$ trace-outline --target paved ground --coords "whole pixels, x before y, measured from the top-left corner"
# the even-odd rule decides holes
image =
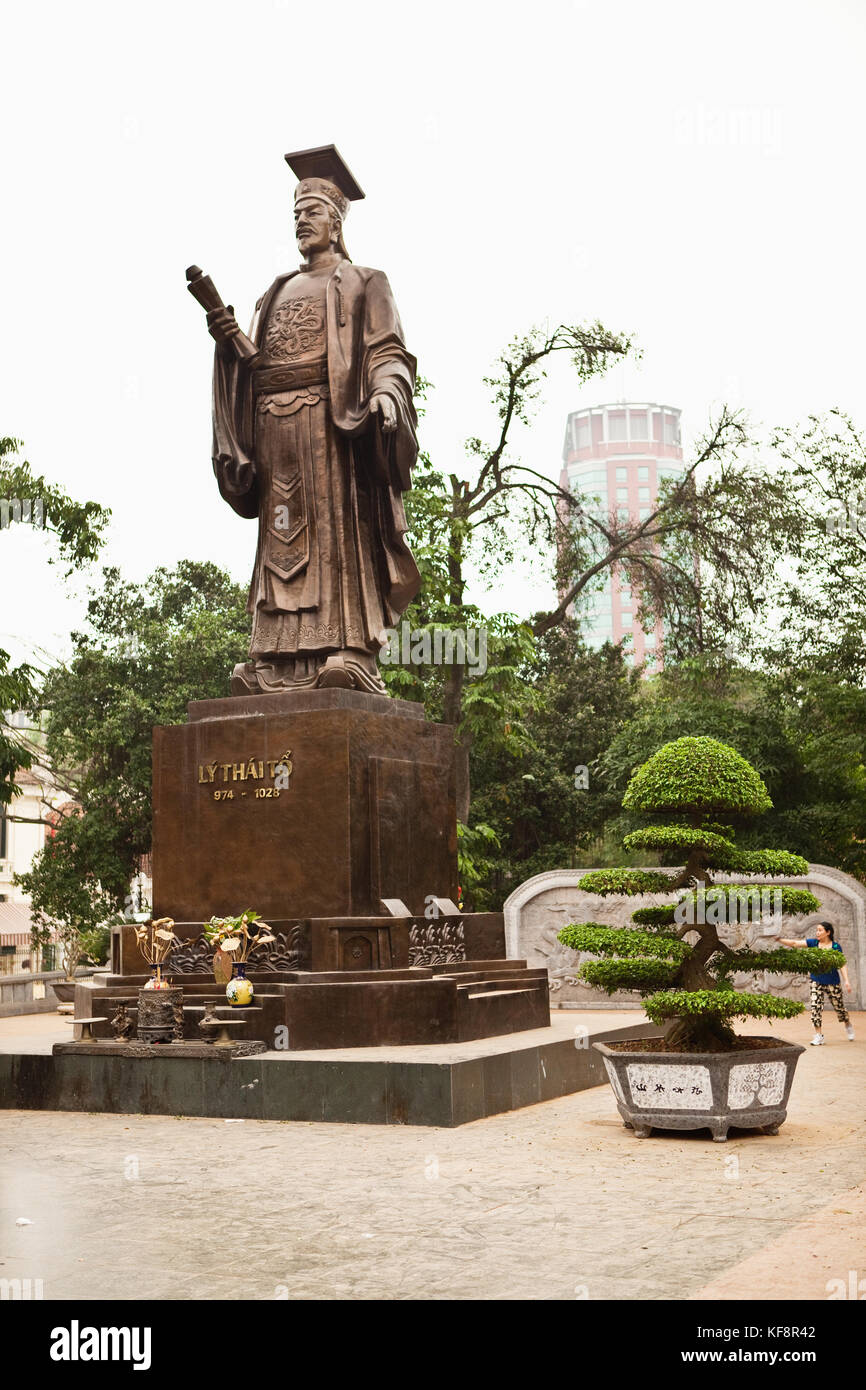
[[[722,1145],[688,1133],[638,1140],[622,1127],[608,1086],[451,1130],[4,1111],[0,1120],[0,1278],[43,1278],[45,1298],[66,1298],[565,1299],[828,1298],[828,1280],[866,1279],[864,1113],[866,1088],[866,1015],[853,1015],[859,1041],[849,1044],[835,1020],[827,1021],[828,1045],[800,1058],[787,1122],[777,1137],[745,1135]],[[47,1020],[18,1018],[0,1022],[1,1046],[26,1034],[33,1044]],[[812,1031],[806,1018],[774,1026],[778,1035],[805,1042]]]

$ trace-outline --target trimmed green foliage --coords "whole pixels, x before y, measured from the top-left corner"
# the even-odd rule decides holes
[[[650,956],[681,963],[691,952],[691,945],[677,937],[645,932],[629,928],[610,927],[594,923],[568,925],[559,932],[558,941],[574,950],[601,955],[614,955],[624,959]]]
[[[773,911],[778,903],[782,913],[792,915],[809,913],[821,910],[819,901],[809,890],[793,888],[779,884],[758,883],[747,885],[714,885],[685,894],[677,905],[677,921],[715,922],[760,920],[761,916]],[[682,904],[694,903],[694,911],[684,918]]]
[[[652,990],[665,989],[673,984],[678,970],[677,964],[654,959],[635,957],[626,961],[616,960],[585,962],[580,969],[577,975],[593,987],[605,990],[610,996],[623,988],[643,993]]]
[[[739,950],[723,958],[723,968],[726,975],[736,971],[756,971],[765,970],[772,973],[822,974],[834,969],[840,969],[847,963],[844,954],[840,951],[829,952],[816,947],[793,950],[785,947],[765,951]]]
[[[808,861],[802,856],[783,850],[741,850],[737,849],[733,868],[743,873],[772,874],[783,876],[804,876],[810,871]]]
[[[669,926],[675,924],[675,904],[669,904],[661,906],[653,906],[636,909],[632,914],[632,920],[638,924],[657,927]]]
[[[651,1021],[658,1024],[673,1019],[704,1019],[710,1017],[725,1019],[741,1017],[770,1018],[791,1018],[803,1012],[805,1005],[793,1000],[765,995],[740,993],[729,989],[688,991],[680,989],[663,991],[644,1000],[643,1007]]]
[[[623,844],[627,850],[654,849],[664,852],[668,858],[681,852],[685,855],[696,849],[702,850],[707,867],[752,874],[774,874],[782,876],[803,876],[809,872],[808,860],[784,850],[752,850],[740,848],[728,838],[706,828],[693,828],[682,826],[650,826],[633,831],[624,837]]]
[[[728,868],[738,856],[738,851],[732,842],[720,835],[702,828],[692,828],[681,826],[651,826],[632,832],[624,837],[623,844],[626,849],[659,849],[669,853],[681,850],[688,851],[697,848],[703,849],[710,864],[716,867]]]
[[[596,893],[602,896],[616,894],[633,896],[645,893],[668,892],[674,881],[671,876],[660,871],[647,870],[605,869],[589,872],[580,879],[577,886],[584,891]]]
[[[623,799],[623,806],[630,810],[685,810],[694,812],[729,811],[741,816],[753,816],[771,809],[772,804],[763,780],[751,765],[729,746],[709,737],[679,738],[662,747],[633,775]]]

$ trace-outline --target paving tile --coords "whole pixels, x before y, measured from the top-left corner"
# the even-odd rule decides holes
[[[323,1123],[316,1069],[296,1069],[259,1058],[263,1106],[319,1108],[319,1118],[285,1122],[45,1110],[5,1110],[0,1118],[0,1217],[5,1277],[42,1277],[50,1298],[272,1299],[283,1285],[292,1299],[565,1301],[611,1299],[684,1300],[716,1288],[724,1298],[765,1299],[826,1298],[834,1260],[861,1271],[863,1188],[862,1099],[866,1086],[866,1041],[849,1044],[831,1034],[827,1046],[800,1057],[787,1121],[778,1136],[740,1135],[719,1146],[702,1135],[677,1133],[640,1140],[622,1127],[608,1084],[487,1118],[469,1118],[494,1085],[481,1057],[474,1057],[463,1090],[464,1124]],[[442,1100],[441,1078],[425,1064],[414,1085],[422,1115]],[[779,1035],[803,1042],[809,1019],[784,1022]],[[407,1081],[394,1070],[385,1096],[400,1099]],[[127,1157],[134,1156],[141,1176],[129,1182],[123,1173]]]

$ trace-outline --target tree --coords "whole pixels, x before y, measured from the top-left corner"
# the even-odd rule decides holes
[[[808,417],[803,424],[774,430],[763,451],[769,462],[742,469],[726,465],[708,475],[704,485],[684,488],[672,518],[672,534],[662,542],[664,566],[644,566],[643,605],[666,622],[665,657],[673,661],[732,645],[765,669],[779,673],[803,667],[803,652],[809,652],[809,668],[862,685],[866,674],[866,646],[862,639],[866,616],[866,439],[846,412],[836,410]]]
[[[153,725],[183,722],[188,701],[228,695],[232,668],[243,656],[250,639],[245,590],[213,564],[183,561],[172,571],[158,568],[143,585],[127,583],[116,568],[104,569],[101,587],[90,592],[87,630],[73,634],[73,656],[69,663],[48,671],[39,701],[46,726],[46,751],[57,786],[67,791],[74,809],[62,822],[56,834],[20,881],[47,917],[88,926],[101,925],[108,910],[120,910],[151,843],[151,746]]]
[[[742,459],[743,450],[751,441],[746,417],[725,407],[698,441],[681,479],[663,484],[654,509],[642,522],[617,518],[615,508],[607,516],[585,505],[563,509],[563,531],[559,551],[561,601],[558,609],[537,621],[536,626],[553,621],[566,603],[577,603],[603,571],[616,564],[631,589],[642,620],[663,621],[665,628],[664,657],[671,662],[724,647],[764,610],[777,575],[779,557],[801,548],[807,522],[791,501],[788,480],[774,460],[772,466]]]
[[[802,775],[774,817],[774,831],[813,862],[828,863],[853,875],[866,884],[866,688],[850,679],[816,670],[790,670],[781,673],[771,681],[771,691],[781,709],[790,741],[797,750]]]
[[[575,621],[569,619],[537,640],[533,659],[523,674],[532,699],[526,699],[520,740],[475,740],[472,751],[473,820],[494,830],[496,843],[488,848],[484,870],[474,884],[473,902],[478,906],[498,908],[516,881],[555,867],[575,866],[579,854],[587,852],[620,802],[597,764],[599,757],[633,712],[641,683],[639,674],[626,665],[620,648],[608,643],[597,652],[586,647]]]
[[[781,463],[779,471],[789,495],[789,507],[799,521],[797,543],[789,546],[790,563],[779,569],[768,597],[768,610],[775,620],[751,637],[764,662],[778,670],[803,667],[802,652],[809,652],[811,670],[847,679],[860,688],[866,680],[866,512],[866,440],[847,413],[835,409],[822,416],[810,416],[803,426],[776,430],[771,443]]]
[[[407,500],[408,536],[424,579],[421,594],[406,616],[408,623],[455,629],[479,621],[479,611],[465,601],[469,573],[493,588],[503,567],[528,554],[545,556],[559,601],[526,624],[526,639],[516,618],[508,618],[504,637],[536,640],[576,614],[611,570],[621,568],[638,599],[641,616],[663,615],[669,625],[672,654],[708,650],[738,622],[738,615],[760,611],[777,557],[802,525],[788,503],[785,482],[776,469],[740,461],[748,435],[741,415],[724,408],[699,442],[681,480],[663,487],[653,512],[641,520],[620,517],[616,506],[604,511],[584,494],[572,492],[514,457],[513,427],[530,423],[549,361],[557,351],[569,353],[579,382],[586,383],[632,349],[631,339],[595,324],[588,327],[560,326],[551,332],[537,329],[513,340],[496,361],[486,381],[499,427],[491,441],[467,440],[468,477],[456,470],[445,476],[422,454]],[[451,663],[441,674],[441,718],[455,726],[458,767],[458,817],[467,820],[470,800],[470,755],[475,735],[467,716],[467,695],[475,684],[461,663]],[[500,692],[487,689],[491,712],[498,704]],[[516,724],[504,707],[499,712],[500,723]],[[411,677],[403,682],[407,692],[413,689]]]
[[[664,746],[632,777],[623,803],[648,812],[668,814],[677,823],[656,825],[628,837],[627,843],[652,846],[675,858],[687,857],[686,869],[675,875],[601,871],[583,876],[579,886],[588,892],[637,894],[689,888],[679,903],[636,910],[631,919],[649,930],[605,927],[595,923],[574,924],[561,930],[558,940],[573,949],[609,958],[582,964],[578,974],[590,984],[612,993],[621,988],[645,995],[643,1008],[653,1023],[669,1023],[664,1039],[669,1049],[687,1051],[728,1051],[736,1045],[729,1021],[736,1017],[791,1017],[802,1012],[803,1004],[787,999],[735,991],[730,977],[737,971],[765,970],[774,973],[807,972],[824,969],[818,947],[801,951],[732,949],[719,940],[718,923],[741,918],[743,910],[764,913],[774,892],[780,894],[782,911],[795,913],[819,910],[818,900],[808,891],[763,884],[711,889],[713,868],[799,877],[809,870],[805,861],[785,851],[750,852],[737,847],[732,827],[715,819],[742,820],[763,814],[772,804],[759,774],[733,749],[716,740],[682,738]],[[696,934],[694,945],[683,938]]]
[[[78,504],[61,488],[35,473],[28,462],[16,457],[23,446],[20,440],[4,436],[0,441],[0,515],[3,527],[13,524],[28,524],[38,526],[54,537],[57,543],[56,552],[47,562],[65,565],[64,577],[68,577],[74,570],[92,563],[98,556],[104,537],[104,532],[111,515],[110,510],[93,501]]]
[[[636,768],[677,735],[717,736],[753,764],[767,785],[774,807],[760,819],[765,832],[812,862],[829,863],[866,880],[866,692],[845,679],[798,668],[778,672],[747,669],[720,652],[708,652],[677,664],[642,682],[634,711],[599,758],[599,774],[620,798]],[[606,829],[621,842],[627,832],[644,824],[647,818],[633,810],[612,818]],[[741,844],[756,849],[759,829],[744,825],[739,836]]]
[[[33,753],[11,721],[11,714],[31,704],[36,697],[35,669],[27,663],[11,668],[9,654],[0,649],[0,814],[11,805],[19,790],[16,782],[17,772],[31,768],[34,760]],[[10,815],[8,819],[20,819]]]
[[[520,546],[542,542],[555,546],[558,504],[569,496],[546,476],[511,456],[511,434],[516,423],[529,424],[549,362],[555,353],[568,353],[579,384],[602,374],[631,348],[631,340],[596,323],[585,326],[561,325],[551,331],[535,328],[523,337],[516,337],[497,359],[485,383],[490,389],[498,427],[490,443],[472,437],[466,444],[471,476],[436,471],[427,455],[421,454],[407,498],[408,537],[423,579],[419,599],[405,614],[408,624],[453,630],[477,626],[481,621],[479,610],[466,601],[469,565],[482,582],[495,579]],[[533,637],[529,626],[503,614],[492,636],[503,643],[483,691],[469,690],[466,664],[452,660],[441,671],[441,718],[456,728],[458,819],[468,821],[470,795],[469,756],[476,733],[473,718],[486,712],[508,724],[508,701],[515,693],[514,674]],[[422,381],[419,390],[422,415],[427,383]]]
[[[11,437],[1,437],[0,442],[0,532],[13,525],[31,525],[45,531],[56,542],[54,553],[49,555],[48,564],[65,564],[65,575],[92,562],[98,554],[110,515],[109,510],[94,502],[78,503],[60,488],[34,472],[27,461],[18,458],[21,442]],[[16,774],[33,766],[35,751],[26,738],[10,721],[9,714],[32,706],[37,700],[38,672],[27,662],[12,668],[9,653],[0,650],[0,810],[10,806],[17,793]],[[21,819],[9,813],[9,820]]]

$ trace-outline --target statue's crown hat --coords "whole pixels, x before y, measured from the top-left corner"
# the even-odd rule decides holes
[[[294,194],[296,203],[303,198],[315,197],[331,205],[343,220],[346,216],[350,202],[363,199],[365,195],[334,144],[285,154],[286,162],[300,180]]]

